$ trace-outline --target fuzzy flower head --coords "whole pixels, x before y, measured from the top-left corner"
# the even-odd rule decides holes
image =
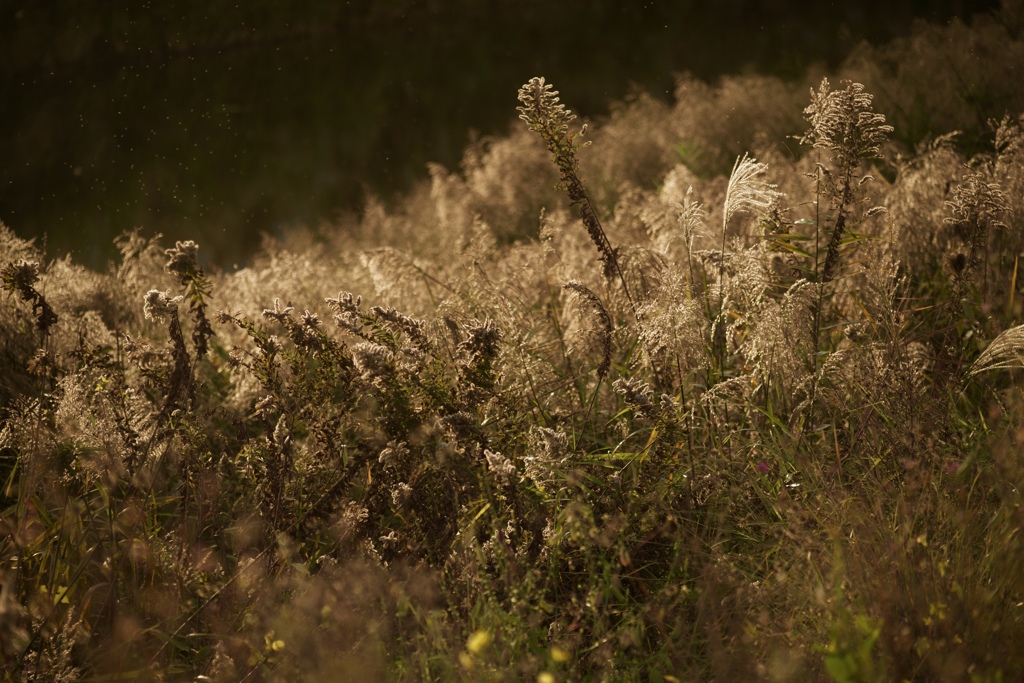
[[[279,409],[273,396],[268,394],[261,399],[255,404],[254,411],[256,415],[264,419],[269,420],[273,413]]]
[[[565,432],[545,427],[536,427],[531,432],[531,440],[536,452],[549,461],[558,461],[568,454],[569,437]]]
[[[345,292],[340,292],[336,298],[326,298],[325,301],[330,309],[335,312],[334,319],[338,326],[358,333],[362,329],[361,297]]]
[[[322,351],[324,347],[324,343],[320,336],[319,329],[321,322],[318,315],[307,310],[301,315],[298,324],[293,324],[289,326],[289,334],[297,346],[314,352],[314,353]]]
[[[467,326],[467,337],[458,344],[459,350],[471,358],[476,359],[492,359],[497,357],[502,336],[494,321],[488,318],[482,321],[474,319]]]
[[[195,275],[200,272],[197,258],[199,246],[193,240],[177,241],[174,247],[164,251],[169,259],[165,266],[166,270],[182,279]]]
[[[513,464],[504,456],[499,453],[484,449],[484,453],[488,466],[488,470],[495,478],[498,483],[502,485],[508,485],[511,481],[512,477],[516,474],[516,470]]]
[[[144,298],[144,313],[146,318],[156,321],[161,320],[170,315],[176,314],[178,309],[178,305],[184,297],[180,296],[170,298],[166,292],[153,289],[148,292]]]
[[[545,427],[535,427],[531,430],[529,443],[531,455],[527,455],[524,459],[525,474],[536,483],[543,486],[552,478],[554,466],[569,456],[569,438],[564,432]]]
[[[263,309],[262,314],[263,317],[268,319],[277,321],[279,323],[284,324],[285,320],[289,318],[294,308],[289,304],[282,307],[281,304],[280,298],[275,298],[274,300],[273,309]]]
[[[349,501],[340,514],[335,522],[333,530],[338,541],[345,542],[354,540],[361,529],[365,524],[369,518],[369,510],[354,501]]]
[[[11,293],[17,291],[22,292],[31,290],[33,286],[39,279],[39,263],[34,261],[28,261],[24,259],[19,260],[8,264],[3,268],[2,275],[3,288]]]
[[[325,301],[330,308],[339,314],[358,314],[361,303],[361,296],[356,296],[351,293],[342,291],[336,298],[326,298]]]
[[[467,327],[469,346],[475,350],[486,355],[491,356],[497,353],[498,344],[501,339],[501,333],[493,321],[489,318],[482,321],[475,321]]]
[[[312,313],[305,309],[301,317],[300,324],[305,328],[312,330],[318,329],[321,324],[319,317],[316,313]]]

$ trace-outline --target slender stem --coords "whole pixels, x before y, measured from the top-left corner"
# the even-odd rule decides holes
[[[725,375],[725,349],[727,341],[725,337],[724,327],[726,318],[724,306],[725,288],[725,260],[727,231],[728,213],[723,213],[722,238],[722,244],[720,254],[719,277],[719,309],[718,318],[719,332],[723,335],[720,344],[717,338],[713,340],[715,344],[718,357],[719,370],[723,379]]]
[[[816,162],[815,185],[815,242],[814,265],[814,278],[818,291],[818,297],[815,304],[813,333],[810,364],[812,373],[811,392],[809,400],[807,419],[812,417],[817,385],[817,357],[819,341],[820,319],[824,289],[824,285],[819,278],[820,231],[820,219],[821,171],[820,164]],[[820,150],[817,155],[820,160]]]

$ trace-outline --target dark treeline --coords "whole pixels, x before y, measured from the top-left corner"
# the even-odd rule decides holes
[[[795,2],[608,2],[414,2],[392,2],[305,2],[301,11],[268,0],[233,6],[192,2],[161,4],[47,2],[27,4],[0,1],[0,129],[0,189],[0,218],[21,236],[45,238],[52,254],[71,252],[96,268],[115,254],[111,241],[118,233],[137,227],[175,239],[202,234],[209,259],[228,266],[251,256],[262,231],[278,235],[292,226],[335,222],[340,212],[361,211],[367,195],[394,196],[425,179],[428,162],[458,168],[471,129],[483,136],[504,133],[510,120],[510,94],[528,77],[543,73],[571,94],[580,115],[596,117],[637,88],[671,101],[677,72],[708,80],[747,69],[799,80],[814,63],[831,69],[864,39],[879,44],[910,31],[915,18],[939,22],[990,10],[996,3],[934,2],[799,3]]]
[[[62,1],[39,3],[4,2],[0,8],[0,72],[9,75],[42,67],[57,68],[91,60],[155,58],[165,59],[199,50],[317,38],[348,39],[371,31],[389,36],[436,26],[460,43],[497,43],[556,52],[559,47],[582,49],[581,59],[601,59],[599,51],[622,47],[627,40],[640,58],[653,47],[674,60],[685,56],[688,69],[709,76],[751,63],[769,71],[790,68],[804,60],[838,62],[858,40],[881,41],[906,33],[913,20],[942,21],[996,8],[997,1],[937,0],[868,1],[859,3],[729,0],[716,3],[652,1],[641,5],[608,0],[559,2],[555,5],[537,0],[504,0],[483,4],[468,0],[399,0],[385,3],[363,0],[344,2],[312,1],[299,8],[267,0],[234,5],[189,1],[170,4]],[[685,26],[700,27],[705,35],[730,33],[731,39],[719,41],[666,40],[666,34]]]

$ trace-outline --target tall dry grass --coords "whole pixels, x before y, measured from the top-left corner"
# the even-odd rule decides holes
[[[392,206],[371,200],[360,222],[321,241],[302,236],[267,245],[254,263],[234,273],[203,272],[200,245],[125,235],[118,263],[93,273],[0,229],[2,378],[0,592],[0,670],[5,680],[839,680],[1015,680],[1024,675],[1021,515],[1024,341],[1018,279],[1023,135],[1017,108],[996,121],[981,151],[944,135],[910,149],[895,141],[901,120],[867,84],[814,80],[812,90],[747,76],[710,86],[684,81],[672,106],[641,98],[592,126],[593,146],[583,147],[571,112],[539,78],[520,91],[527,129],[471,147],[461,170],[432,169],[430,183]],[[982,24],[970,40],[1011,41],[1019,35]],[[961,34],[925,28],[916,41]]]

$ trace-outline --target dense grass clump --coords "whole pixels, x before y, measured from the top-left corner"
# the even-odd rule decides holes
[[[371,201],[361,221],[319,241],[297,234],[288,244],[268,243],[255,263],[234,273],[204,273],[194,241],[167,248],[136,233],[121,237],[121,259],[101,274],[64,259],[47,262],[35,246],[0,227],[1,408],[0,669],[5,680],[773,680],[1018,680],[1024,677],[1024,507],[1021,299],[1018,290],[1024,172],[1024,117],[993,120],[989,147],[967,158],[949,134],[907,149],[862,83],[821,81],[812,89],[798,140],[758,135],[755,148],[734,158],[728,178],[708,171],[709,145],[660,148],[652,127],[636,127],[646,163],[631,157],[622,121],[657,121],[673,113],[643,98],[616,111],[587,150],[573,116],[541,78],[519,91],[525,129],[471,149],[461,173],[433,168],[431,183],[392,208]]]

